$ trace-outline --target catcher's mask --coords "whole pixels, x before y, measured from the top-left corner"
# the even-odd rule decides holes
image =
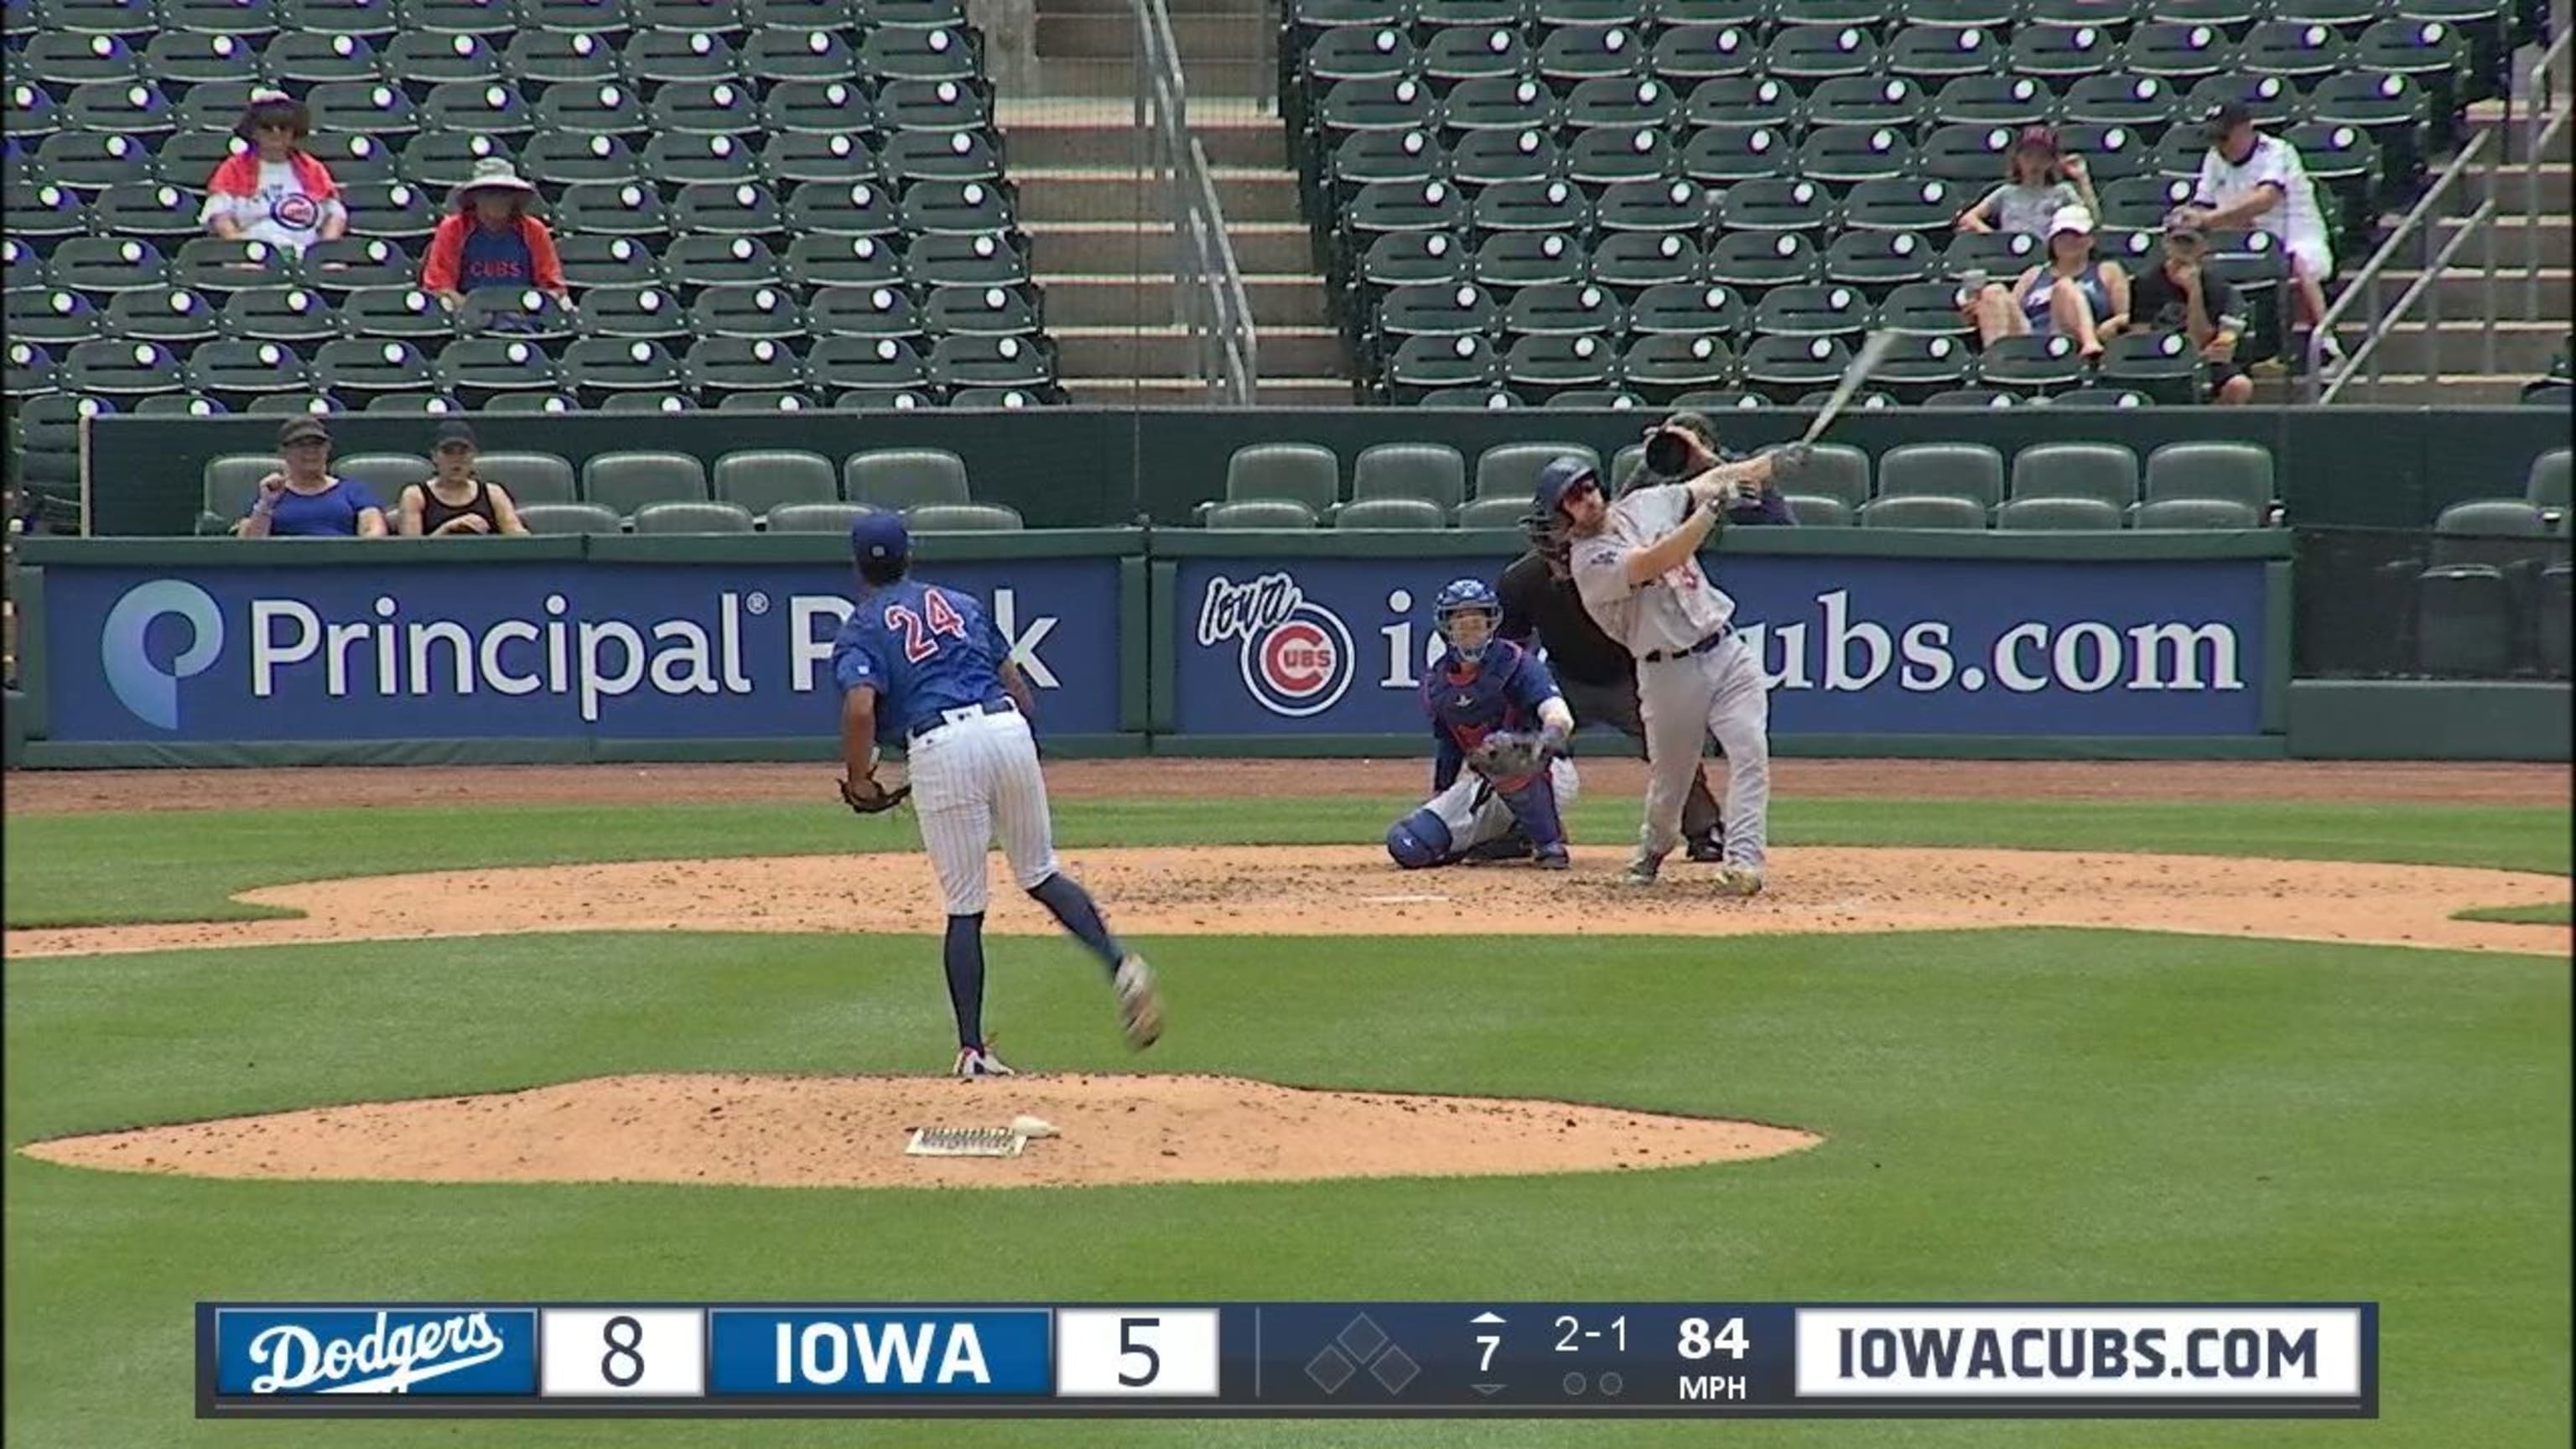
[[[1443,587],[1434,605],[1435,626],[1452,651],[1467,662],[1480,662],[1500,621],[1501,603],[1492,587],[1480,579],[1460,578]]]

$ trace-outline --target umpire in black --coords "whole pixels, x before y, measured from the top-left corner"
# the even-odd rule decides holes
[[[1644,757],[1644,730],[1636,689],[1633,656],[1601,630],[1584,608],[1569,572],[1567,542],[1553,520],[1530,518],[1523,521],[1533,547],[1504,571],[1497,587],[1504,609],[1497,635],[1523,645],[1544,647],[1554,679],[1578,722],[1604,721],[1638,742],[1639,757]],[[1680,481],[1729,459],[1719,448],[1715,426],[1703,415],[1684,411],[1647,430],[1647,458],[1619,481],[1618,494]],[[1683,805],[1681,828],[1689,860],[1706,862],[1722,861],[1724,827],[1703,767],[1696,770]],[[1729,524],[1794,524],[1785,501],[1766,484],[1762,493],[1729,506]]]

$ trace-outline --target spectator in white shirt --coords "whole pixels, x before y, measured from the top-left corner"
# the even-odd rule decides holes
[[[2296,148],[2280,138],[2259,133],[2245,104],[2230,101],[2213,106],[2202,116],[2207,144],[2191,203],[2181,211],[2185,222],[2211,232],[2255,227],[2273,236],[2289,258],[2298,321],[2313,328],[2328,310],[2322,286],[2335,270],[2331,246],[2312,183]],[[2322,340],[2326,357],[2339,361],[2342,353],[2331,335]]]
[[[209,178],[201,218],[214,236],[264,241],[299,254],[316,241],[338,239],[348,231],[348,215],[326,166],[300,146],[311,127],[308,110],[282,90],[256,89],[236,130],[252,146],[220,163]]]

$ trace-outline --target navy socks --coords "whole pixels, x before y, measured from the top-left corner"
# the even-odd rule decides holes
[[[943,953],[946,974],[961,1047],[980,1047],[983,1043],[981,1017],[985,972],[982,939],[983,913],[948,916]]]
[[[1077,882],[1059,872],[1029,889],[1028,894],[1048,909],[1064,927],[1096,955],[1113,973],[1126,952],[1124,947],[1108,930],[1092,898]]]

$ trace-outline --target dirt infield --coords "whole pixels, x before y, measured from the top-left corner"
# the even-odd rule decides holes
[[[1120,929],[1140,936],[1196,934],[1374,936],[1454,933],[1465,919],[1486,933],[1711,935],[2073,926],[2531,952],[2563,951],[2565,931],[2448,919],[2459,908],[2568,900],[2565,877],[2478,869],[2081,852],[1801,847],[1775,854],[1771,888],[1753,901],[1719,900],[1708,885],[1710,868],[1672,863],[1662,884],[1644,891],[1618,883],[1623,847],[1578,848],[1575,872],[1555,875],[1513,865],[1402,873],[1374,846],[1096,848],[1066,852],[1067,864],[1112,903]],[[440,872],[306,883],[247,891],[241,899],[301,913],[289,919],[9,931],[7,957],[556,931],[938,932],[943,924],[926,857],[892,854],[597,864]],[[1050,933],[1054,922],[1014,888],[996,856],[989,930]]]
[[[1225,1076],[1070,1075],[967,1081],[939,1078],[664,1075],[593,1079],[505,1094],[341,1106],[62,1139],[27,1146],[29,1156],[89,1168],[213,1177],[472,1182],[612,1182],[793,1187],[1012,1187],[1613,1171],[1741,1161],[1805,1149],[1821,1140],[1810,1133],[1760,1124],[1542,1101],[1303,1090]],[[906,1156],[913,1127],[1008,1127],[1022,1113],[1040,1118],[1060,1134],[1030,1141],[1020,1157],[977,1159]]]
[[[833,765],[821,764],[308,768],[276,770],[17,771],[0,792],[9,814],[121,810],[213,809],[831,801]],[[2339,800],[2488,805],[2564,805],[2572,793],[2570,766],[2533,764],[2264,761],[2001,761],[1775,759],[1775,792],[1782,797],[2299,800]],[[1398,796],[1420,791],[1426,768],[1417,759],[1308,761],[1158,758],[1048,761],[1049,791],[1062,800],[1103,797],[1222,798],[1311,796],[1323,787],[1339,793]],[[1628,795],[1642,793],[1642,766],[1596,752],[1584,755],[1587,788]]]

